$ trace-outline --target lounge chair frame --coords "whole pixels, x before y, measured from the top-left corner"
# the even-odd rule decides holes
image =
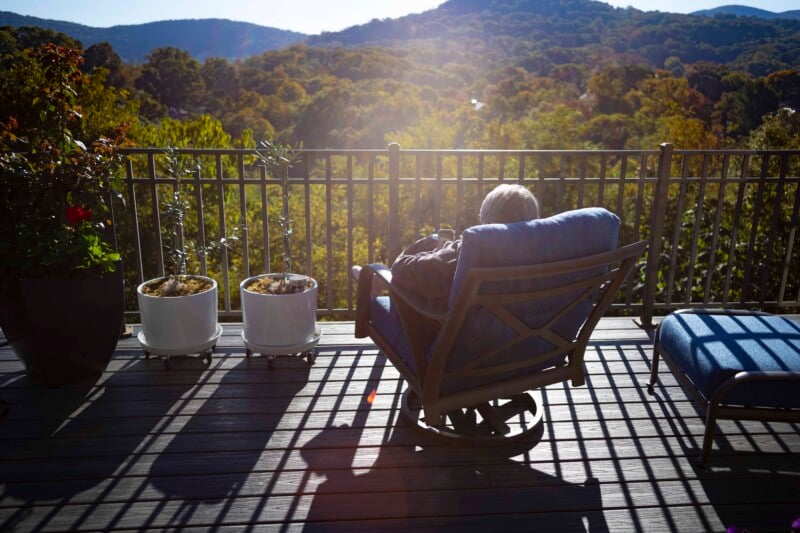
[[[617,292],[630,274],[647,245],[645,240],[612,251],[563,261],[535,265],[470,269],[449,312],[440,314],[430,313],[392,284],[391,271],[385,265],[371,264],[364,267],[359,275],[355,337],[370,337],[399,371],[410,389],[404,400],[404,413],[408,416],[418,410],[409,403],[419,399],[424,416],[416,422],[429,431],[473,442],[477,440],[508,440],[509,434],[496,400],[506,397],[534,409],[534,423],[513,437],[522,437],[536,430],[542,419],[542,410],[535,400],[526,399],[527,392],[550,384],[569,381],[576,387],[585,383],[583,359],[590,336],[599,320],[611,305]],[[429,347],[409,340],[417,372],[409,367],[392,344],[375,326],[371,317],[371,302],[377,288],[387,290],[393,304],[397,305],[405,333],[411,328],[406,310],[410,309],[440,325],[440,336],[428,358]],[[455,343],[469,310],[477,306],[489,310],[494,316],[516,331],[516,337],[473,360],[473,364],[453,373],[446,370]],[[558,310],[547,324],[533,329],[509,312],[507,304],[543,300],[563,294],[577,292],[582,296]],[[491,365],[491,358],[512,344],[533,336],[544,338],[553,345],[553,349],[524,360]],[[477,409],[494,428],[491,435],[468,435],[458,431],[445,430],[445,415]],[[594,303],[574,338],[563,338],[551,328],[554,323],[586,297]],[[541,289],[509,293],[506,288],[509,281],[529,282],[582,271],[595,272],[585,278]],[[441,390],[445,381],[505,374],[514,371],[516,376],[447,394]],[[564,363],[532,372],[531,369],[562,354],[567,355]],[[505,291],[492,290],[499,285],[506,286]]]

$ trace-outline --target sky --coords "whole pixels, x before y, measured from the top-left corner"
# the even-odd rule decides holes
[[[0,0],[0,10],[49,19],[81,23],[88,26],[101,27],[176,19],[222,18],[315,35],[324,31],[338,31],[350,26],[366,23],[373,19],[394,18],[435,8],[445,0],[263,0],[259,1],[237,0],[135,0],[131,2],[110,2],[106,0]],[[799,9],[798,0],[606,0],[615,7],[632,7],[646,11],[658,10],[685,13],[730,4],[746,5],[776,12]]]

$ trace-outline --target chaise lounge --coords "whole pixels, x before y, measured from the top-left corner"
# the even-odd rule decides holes
[[[710,454],[717,419],[800,422],[800,325],[783,317],[760,312],[729,310],[681,310],[668,315],[659,325],[656,332],[651,373],[648,390],[652,395],[657,380],[659,360],[661,355],[672,372],[690,394],[707,419],[699,465],[705,465]]]
[[[403,414],[419,428],[434,434],[470,444],[506,442],[523,438],[540,428],[543,410],[528,391],[567,380],[576,386],[585,384],[583,357],[591,333],[647,245],[644,241],[617,248],[620,218],[603,208],[586,208],[523,223],[478,225],[464,231],[447,313],[431,314],[392,284],[389,268],[376,264],[365,266],[359,275],[356,326],[356,337],[371,337],[409,385],[403,399]],[[381,296],[373,289],[376,285],[389,291]]]

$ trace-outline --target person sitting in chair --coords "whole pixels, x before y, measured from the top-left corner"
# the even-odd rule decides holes
[[[425,308],[437,313],[446,312],[451,287],[455,272],[461,241],[457,240],[444,242],[433,236],[427,236],[415,242],[396,258],[391,267],[393,284],[413,298]],[[526,188],[518,184],[501,184],[488,193],[482,203],[479,214],[480,224],[501,223],[511,223],[536,219],[540,216],[537,198]]]
[[[416,241],[402,252],[395,260],[391,267],[392,283],[426,309],[436,313],[446,312],[450,291],[455,272],[461,240],[443,241],[436,236],[427,236]],[[518,184],[501,184],[488,193],[482,203],[479,214],[480,224],[501,223],[510,223],[536,219],[540,216],[537,198],[526,188]],[[357,279],[362,267],[353,266],[353,276]]]

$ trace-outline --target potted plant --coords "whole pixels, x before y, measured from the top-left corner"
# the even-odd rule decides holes
[[[250,277],[240,282],[240,290],[243,318],[242,336],[248,358],[254,351],[269,356],[269,363],[277,355],[305,354],[310,365],[314,362],[314,348],[321,334],[316,326],[317,294],[317,282],[309,276],[290,272],[293,259],[291,253],[292,222],[289,211],[289,169],[300,161],[299,155],[293,147],[262,140],[256,149],[256,155],[260,164],[266,168],[267,172],[280,177],[282,190],[282,213],[279,220],[283,238],[283,271],[279,273],[268,273]]]
[[[0,326],[33,382],[56,386],[100,377],[112,355],[123,326],[124,298],[120,256],[109,243],[112,239],[110,202],[121,186],[115,172],[122,159],[116,150],[126,143],[126,124],[109,129],[108,134],[88,141],[90,126],[81,112],[79,102],[91,80],[78,68],[83,57],[75,50],[50,44],[18,56],[5,73],[0,94],[6,111],[0,118],[0,211],[5,219],[0,226]]]
[[[172,198],[164,204],[168,230],[167,261],[171,271],[168,275],[142,282],[137,288],[137,294],[141,323],[138,339],[148,357],[152,354],[161,356],[166,369],[170,368],[169,357],[176,355],[201,354],[208,365],[211,361],[211,355],[223,329],[217,319],[217,283],[213,278],[199,275],[187,275],[186,270],[187,253],[184,238],[184,223],[189,207],[182,194],[181,183],[183,177],[200,170],[183,164],[180,154],[172,147],[165,151],[167,175],[174,181]]]

